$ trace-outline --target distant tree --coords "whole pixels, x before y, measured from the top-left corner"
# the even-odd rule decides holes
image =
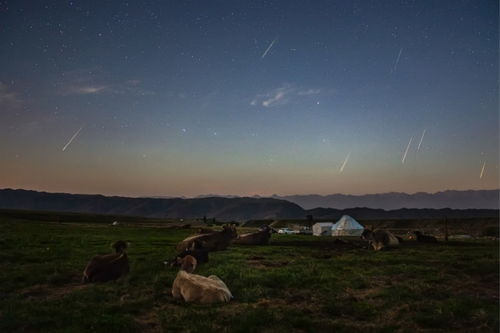
[[[313,221],[313,215],[308,215],[306,216],[307,224],[310,227],[312,227],[314,219]]]
[[[203,217],[203,223],[206,224],[207,224],[207,218],[205,214]]]

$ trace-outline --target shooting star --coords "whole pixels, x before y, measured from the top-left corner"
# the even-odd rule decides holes
[[[262,53],[261,59],[262,59],[266,56],[273,46],[277,39],[274,39],[270,44],[263,54]]]
[[[82,127],[75,132],[75,133],[66,144],[62,149],[62,151],[65,151],[66,149],[78,135],[83,128],[83,125]]]
[[[394,65],[393,68],[392,72],[395,72],[398,64],[400,60],[401,55],[403,50],[403,49],[402,47],[399,51],[399,52]]]
[[[485,167],[486,162],[484,162],[482,166],[479,178],[482,179],[484,173]]]
[[[350,152],[349,152],[346,157],[339,171],[339,173],[342,173],[348,161],[350,156]]]
[[[418,152],[420,148],[424,137],[426,132],[426,129],[424,129],[422,133],[422,135],[419,143],[417,149]]]
[[[402,159],[402,164],[406,163],[405,162],[406,157],[410,147],[411,143],[413,139],[413,135],[410,139],[405,151],[403,156]]]

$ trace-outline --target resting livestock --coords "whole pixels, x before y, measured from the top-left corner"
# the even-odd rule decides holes
[[[196,240],[191,243],[191,248],[188,248],[177,254],[173,259],[166,262],[166,264],[170,264],[170,266],[175,266],[181,264],[179,260],[189,255],[195,258],[198,264],[199,263],[204,263],[208,262],[209,259],[207,250],[202,248]]]
[[[185,302],[192,302],[206,304],[229,302],[233,296],[224,282],[214,275],[207,277],[195,274],[192,274],[185,270],[186,267],[192,268],[193,267],[192,263],[197,261],[193,256],[187,256],[180,260],[181,262],[181,269],[178,273],[173,283],[172,290],[172,296],[177,299],[183,298]],[[189,265],[185,263],[189,261]]]
[[[258,231],[253,233],[249,233],[243,234],[238,236],[236,240],[232,242],[236,244],[247,245],[263,245],[268,244],[269,240],[271,236],[272,229],[268,226],[267,225]]]
[[[82,282],[104,282],[117,279],[129,272],[129,265],[126,250],[128,244],[124,241],[121,240],[116,242],[112,245],[116,253],[104,255],[98,255],[92,258],[86,267],[83,273]]]
[[[193,245],[193,241],[197,243],[197,247],[209,251],[214,251],[223,250],[227,248],[233,239],[237,237],[237,233],[235,227],[231,225],[224,225],[222,231],[209,233],[205,234],[200,234],[188,237],[179,243],[176,247],[177,253],[181,253],[187,249],[191,249]]]
[[[376,251],[382,250],[384,248],[391,247],[395,247],[399,246],[400,242],[397,237],[394,236],[391,232],[384,230],[377,230],[373,231],[368,229],[365,229],[362,234],[361,238],[367,240],[372,248]]]
[[[430,243],[437,242],[437,240],[434,236],[426,235],[423,234],[419,231],[414,231],[414,234],[416,238],[417,242]]]

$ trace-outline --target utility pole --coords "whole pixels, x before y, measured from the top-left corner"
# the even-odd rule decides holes
[[[448,241],[448,221],[446,215],[445,218],[445,241]]]

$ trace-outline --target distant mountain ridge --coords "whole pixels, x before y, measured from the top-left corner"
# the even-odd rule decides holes
[[[297,204],[305,209],[311,209],[319,207],[328,208],[343,209],[357,207],[361,207],[390,210],[406,208],[424,208],[441,209],[445,208],[458,209],[499,209],[500,192],[498,188],[494,190],[469,190],[461,191],[451,190],[433,193],[420,192],[412,194],[394,192],[378,194],[356,195],[333,194],[329,195],[296,195],[280,196],[274,195],[273,198],[277,198],[289,201]]]
[[[179,198],[164,199],[152,198],[136,198],[112,196],[57,193],[51,193],[26,190],[0,189],[0,209],[67,212],[164,218],[201,218],[205,216],[223,221],[240,221],[270,219],[303,219],[308,215],[312,215],[316,219],[325,219],[336,220],[345,214],[350,215],[358,219],[409,219],[450,217],[452,218],[489,217],[499,217],[499,209],[466,209],[462,210],[452,209],[405,209],[390,210],[366,208],[354,208],[344,209],[324,208],[304,209],[297,204],[282,199],[272,198],[258,198],[238,197],[234,198],[216,197],[193,198],[189,199]]]
[[[284,200],[272,198],[232,198],[216,197],[187,199],[179,198],[164,199],[154,198],[138,198],[96,195],[90,195],[59,193],[51,193],[26,190],[0,189],[0,208],[11,209],[50,211],[120,215],[165,218],[200,218],[204,216],[226,220],[239,220],[277,218],[295,218],[304,216],[304,211],[300,206]]]

